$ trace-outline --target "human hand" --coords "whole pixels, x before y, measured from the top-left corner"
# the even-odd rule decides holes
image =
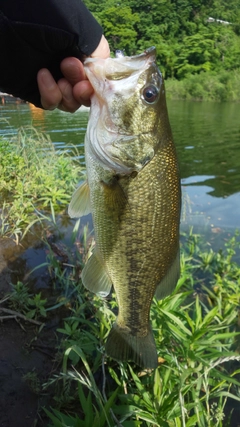
[[[56,83],[49,70],[45,69],[39,70],[37,77],[38,86],[41,97],[41,104],[44,109],[51,110],[58,108],[61,110],[74,113],[81,105],[90,106],[90,98],[93,92],[93,89],[90,83],[87,79],[82,62],[74,57],[65,58],[65,59],[61,62],[60,67],[64,77]],[[91,55],[91,57],[97,57],[106,58],[110,56],[110,51],[108,43],[104,36],[102,36],[101,40],[96,50]]]

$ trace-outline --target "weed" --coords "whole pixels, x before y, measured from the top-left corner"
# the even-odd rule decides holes
[[[47,299],[42,299],[41,292],[35,295],[31,294],[29,291],[28,284],[19,281],[14,286],[12,283],[12,291],[9,295],[8,302],[9,306],[14,310],[23,314],[30,319],[35,319],[39,317],[46,317],[46,307]]]
[[[22,380],[27,383],[32,392],[37,395],[41,392],[41,382],[35,370],[34,369],[30,372],[29,372],[23,376]]]
[[[75,149],[68,148],[63,152],[59,153],[55,151],[54,146],[47,135],[40,133],[35,129],[31,127],[20,128],[16,137],[9,142],[0,139],[1,166],[0,173],[0,193],[3,199],[3,207],[0,213],[0,232],[2,236],[14,236],[17,241],[37,222],[43,220],[43,218],[39,218],[38,211],[47,212],[53,207],[56,213],[64,210],[69,202],[73,191],[80,178],[81,168],[79,162],[72,160],[71,153],[75,154]]]
[[[16,285],[12,284],[12,291],[9,296],[8,304],[13,310],[18,311],[24,314],[28,313],[29,307],[29,299],[32,295],[29,292],[28,285],[20,281],[18,281]]]
[[[42,299],[41,294],[41,292],[33,296],[33,298],[28,298],[28,303],[31,308],[31,310],[27,312],[27,317],[30,318],[46,317],[47,314],[45,304],[46,306],[47,300],[48,299]]]
[[[77,401],[71,415],[65,412],[59,407],[47,412],[51,421],[51,426],[69,425],[73,426],[90,425],[116,426],[129,427],[134,426],[193,427],[222,427],[227,425],[228,421],[225,417],[225,408],[228,400],[240,400],[239,362],[240,358],[237,350],[239,345],[238,320],[240,273],[240,267],[234,260],[239,249],[238,235],[233,236],[226,244],[223,250],[216,252],[208,245],[204,245],[200,236],[195,235],[191,229],[189,235],[184,235],[181,261],[182,275],[173,294],[161,301],[153,300],[151,312],[151,320],[159,357],[159,367],[153,371],[143,371],[131,364],[114,362],[104,358],[104,342],[114,320],[116,304],[114,300],[103,300],[86,292],[80,287],[76,305],[71,306],[71,314],[65,321],[63,328],[59,329],[63,336],[62,347],[64,351],[63,362],[63,373],[49,381],[62,381],[63,385],[68,381],[76,382],[75,393]],[[192,286],[199,282],[197,292]]]

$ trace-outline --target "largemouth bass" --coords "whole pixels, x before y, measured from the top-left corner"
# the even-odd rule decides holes
[[[85,154],[87,173],[87,181],[75,191],[69,207],[69,216],[78,217],[92,212],[96,243],[95,249],[82,271],[82,280],[85,287],[91,291],[104,296],[109,294],[113,284],[119,308],[117,319],[110,332],[106,344],[106,353],[114,359],[121,361],[131,360],[144,368],[156,368],[158,363],[157,353],[150,322],[150,308],[153,297],[163,298],[171,293],[175,287],[179,276],[179,255],[180,185],[178,166],[166,105],[163,78],[156,64],[154,47],[137,56],[102,59],[90,58],[85,61],[85,71],[94,89],[91,104],[90,116],[85,139]]]

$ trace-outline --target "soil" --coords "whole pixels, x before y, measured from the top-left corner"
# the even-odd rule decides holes
[[[45,327],[39,332],[40,327],[30,322],[17,317],[14,319],[7,318],[7,312],[0,312],[0,427],[40,427],[47,426],[48,422],[44,412],[43,407],[47,407],[51,404],[49,394],[42,390],[41,384],[45,383],[56,370],[57,366],[55,361],[56,345],[57,344],[55,330],[59,319],[55,318],[47,322]],[[26,251],[22,246],[16,246],[14,242],[8,239],[0,240],[0,308],[8,308],[7,301],[3,301],[11,289],[11,283],[16,283],[17,280],[23,280],[29,268],[28,264],[24,258]],[[42,248],[38,250],[44,252]],[[39,277],[40,282],[43,278]]]
[[[45,427],[49,426],[49,420],[46,416],[43,408],[49,408],[53,402],[51,400],[51,390],[44,391],[41,385],[47,382],[54,374],[59,372],[61,368],[56,361],[57,340],[56,331],[65,313],[54,314],[54,317],[47,321],[43,328],[20,318],[8,319],[6,312],[0,312],[0,427]],[[35,241],[26,241],[24,247],[20,245],[16,246],[11,239],[0,239],[0,308],[8,308],[7,301],[3,301],[11,289],[11,283],[15,283],[19,280],[26,281],[30,269],[44,261],[46,257],[46,248],[40,245]],[[35,276],[35,281],[31,284],[37,292],[41,291],[44,297],[51,297],[49,286],[49,276],[46,269],[40,268]],[[240,427],[240,405],[236,402],[230,402],[226,410],[226,418],[233,411],[230,427]]]
[[[0,406],[1,410],[0,415],[0,427],[21,427],[46,426],[47,424],[42,408],[46,403],[44,397],[40,392],[37,379],[41,382],[45,382],[51,374],[53,367],[53,361],[52,357],[47,355],[42,352],[31,347],[31,341],[35,336],[35,331],[27,325],[23,324],[25,331],[14,320],[6,321],[1,325],[0,336]],[[24,380],[25,375],[34,372],[33,380]],[[42,334],[39,349],[46,335]]]

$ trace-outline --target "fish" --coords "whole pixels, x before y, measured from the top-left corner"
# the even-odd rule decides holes
[[[116,361],[131,361],[142,368],[153,369],[158,366],[158,356],[150,320],[150,309],[153,298],[162,299],[173,292],[180,274],[179,233],[181,202],[181,190],[178,162],[167,111],[163,77],[156,63],[156,49],[152,46],[139,55],[131,56],[118,55],[114,59],[88,58],[84,64],[86,74],[94,89],[85,139],[85,156],[87,179],[74,193],[68,209],[70,217],[79,217],[92,213],[96,245],[81,273],[83,285],[89,290],[105,298],[110,293],[113,286],[118,306],[118,314],[106,340],[105,349],[107,355]]]

